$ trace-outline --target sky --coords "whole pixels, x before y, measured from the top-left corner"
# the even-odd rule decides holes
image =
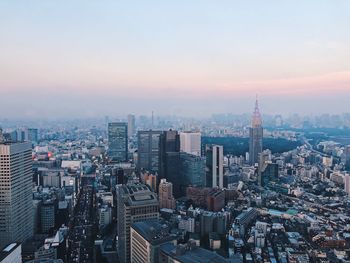
[[[152,110],[159,115],[203,116],[215,113],[244,113],[253,111],[255,98],[258,93],[262,112],[269,114],[283,114],[296,113],[309,114],[350,112],[350,0],[273,1],[269,0],[216,0],[136,1],[132,0],[70,1],[1,0],[0,5],[0,117],[12,118],[87,117],[125,115],[129,113],[150,115]]]

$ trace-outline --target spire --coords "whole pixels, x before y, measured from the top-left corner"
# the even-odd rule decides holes
[[[261,115],[259,109],[258,99],[258,95],[256,94],[255,108],[254,111],[252,118],[252,122],[251,124],[253,128],[260,127],[262,126],[262,120]]]
[[[256,94],[255,108],[255,112],[259,112],[259,108],[258,99],[258,95]]]

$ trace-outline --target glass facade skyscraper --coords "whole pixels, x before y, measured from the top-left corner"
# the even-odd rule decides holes
[[[108,153],[109,157],[112,161],[119,162],[123,162],[127,161],[128,157],[128,134],[127,130],[128,124],[123,122],[114,122],[108,124]]]

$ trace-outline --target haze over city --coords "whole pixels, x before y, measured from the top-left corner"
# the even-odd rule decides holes
[[[153,109],[156,114],[205,117],[213,113],[250,113],[257,93],[264,113],[279,114],[299,113],[304,114],[339,113],[348,112],[348,101],[350,97],[350,1],[313,1],[297,4],[293,1],[256,1],[98,1],[0,1],[0,117],[25,118],[76,117],[100,117],[105,115],[150,114]],[[16,104],[16,111],[9,109]]]

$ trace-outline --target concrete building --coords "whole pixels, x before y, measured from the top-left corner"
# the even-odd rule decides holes
[[[205,186],[206,178],[206,158],[204,157],[194,155],[183,152],[181,152],[180,155],[180,163],[181,161],[180,168],[181,178],[186,187],[191,185],[192,186]]]
[[[188,263],[199,262],[203,263],[218,262],[230,262],[230,260],[223,257],[213,251],[208,250],[198,247],[192,242],[186,244],[176,245],[169,243],[161,245],[159,258],[159,262],[162,263],[174,262],[179,263]]]
[[[130,114],[127,116],[128,120],[128,138],[130,138],[135,135],[135,115]]]
[[[345,174],[347,175],[344,175],[344,191],[348,194],[350,194],[350,176],[349,174]]]
[[[176,245],[177,236],[170,234],[170,230],[168,226],[161,223],[157,221],[150,221],[146,222],[142,222],[134,223],[131,228],[131,262],[136,263],[159,263],[159,249],[162,244],[168,243],[172,243]]]
[[[345,162],[345,169],[349,171],[350,171],[350,145],[348,145],[344,148]]]
[[[44,233],[49,233],[49,230],[53,228],[55,225],[55,205],[53,201],[45,201],[41,206],[40,210],[41,226],[41,232]]]
[[[0,263],[22,263],[21,250],[21,244],[19,243],[12,243],[7,246],[1,251],[0,252]]]
[[[117,185],[117,190],[118,204],[117,208],[118,228],[118,250],[119,258],[121,262],[131,262],[130,253],[130,241],[130,228],[132,224],[142,221],[154,220],[159,218],[159,204],[157,196],[154,192],[151,192],[147,186],[143,184],[137,183],[135,184]]]
[[[159,186],[159,192],[158,190],[159,198],[159,202],[160,208],[164,208],[175,209],[176,202],[173,196],[173,187],[172,183],[166,181],[166,179],[161,179]]]
[[[22,242],[29,238],[33,235],[33,231],[34,227],[33,220],[34,215],[32,191],[32,159],[31,142],[16,143],[9,143],[0,141],[0,211],[0,249],[12,242]]]
[[[138,146],[137,163],[137,167],[139,172],[144,169],[145,170],[152,173],[159,173],[160,159],[160,154],[159,149],[160,145],[160,136],[163,131],[154,131],[151,130],[147,131],[138,131]]]
[[[201,133],[197,132],[181,132],[180,135],[180,151],[183,152],[184,152],[198,156],[201,156]]]
[[[263,148],[263,131],[261,114],[260,113],[258,104],[258,100],[256,100],[255,107],[255,109],[252,117],[251,126],[249,129],[249,162],[252,166],[259,162],[259,154],[262,152]]]
[[[223,146],[219,145],[206,145],[206,186],[209,187],[218,187],[223,188],[223,158],[224,160],[223,153]]]
[[[123,162],[127,161],[128,157],[128,124],[123,122],[114,122],[112,123],[108,123],[108,154],[111,160],[115,162]]]

